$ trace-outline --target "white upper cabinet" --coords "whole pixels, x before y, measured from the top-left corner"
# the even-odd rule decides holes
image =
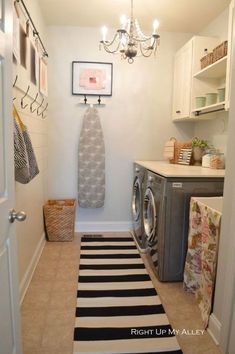
[[[191,40],[183,46],[175,55],[174,70],[174,78],[173,101],[173,109],[172,113],[173,119],[180,119],[184,118],[189,117],[190,113],[191,90],[192,72],[192,40]]]
[[[195,36],[180,49],[175,55],[174,70],[172,117],[174,121],[188,120],[191,121],[213,118],[215,115],[208,115],[208,113],[229,109],[230,87],[230,78],[231,74],[230,67],[232,49],[231,47],[233,31],[234,0],[232,0],[229,9],[228,34],[228,41],[227,54],[218,60],[202,69],[201,66],[201,59],[206,53],[211,53],[215,47],[221,44],[222,40],[216,37]],[[221,95],[217,95],[216,101],[213,102],[208,99],[209,94],[218,94],[218,89],[225,89],[225,97],[221,100]],[[198,105],[198,101],[203,99],[198,98],[196,104],[196,97],[207,97],[206,102],[202,103],[202,106]]]

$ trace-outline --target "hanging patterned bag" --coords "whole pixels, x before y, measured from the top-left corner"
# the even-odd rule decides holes
[[[26,127],[23,123],[15,107],[13,105],[14,129],[14,152],[15,174],[15,180],[20,183],[25,184],[29,183],[39,172],[39,171],[35,155],[33,149],[30,137]]]

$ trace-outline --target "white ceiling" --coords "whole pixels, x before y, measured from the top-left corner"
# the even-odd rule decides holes
[[[197,33],[203,28],[228,6],[230,0],[134,0],[134,13],[143,28],[151,31],[151,24],[156,17],[160,22],[159,32],[164,31],[189,32]],[[119,26],[119,19],[122,14],[126,14],[129,18],[130,10],[130,0],[39,0],[45,20],[48,25],[58,25],[77,26],[100,27],[104,25],[116,28]]]

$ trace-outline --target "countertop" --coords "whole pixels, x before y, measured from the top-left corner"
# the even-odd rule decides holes
[[[212,169],[199,166],[191,166],[175,164],[171,164],[165,161],[135,161],[135,162],[149,170],[165,177],[195,177],[208,178],[206,177],[215,178],[223,178],[225,175],[225,170],[223,169]]]

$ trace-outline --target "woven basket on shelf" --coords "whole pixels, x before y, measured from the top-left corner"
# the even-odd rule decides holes
[[[222,58],[227,55],[227,51],[228,43],[229,42],[225,41],[213,49],[213,60],[214,62]]]
[[[67,199],[63,200],[50,200],[43,206],[45,220],[46,230],[49,241],[72,241],[74,237],[75,208],[75,204],[76,200],[74,199]]]
[[[208,53],[208,54],[204,56],[200,59],[201,65],[201,69],[203,69],[208,66],[212,64],[214,60],[213,53]]]
[[[177,164],[179,159],[180,152],[182,148],[191,148],[192,146],[192,141],[175,141],[174,148],[174,158],[170,160],[170,163],[173,164]]]

